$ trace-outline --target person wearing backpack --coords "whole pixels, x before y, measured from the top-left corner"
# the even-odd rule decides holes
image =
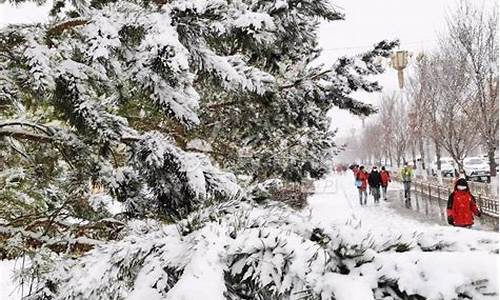
[[[380,175],[381,179],[382,195],[383,198],[386,202],[387,200],[387,188],[390,181],[391,183],[391,177],[389,171],[386,170],[385,166],[382,166],[381,169]]]
[[[466,180],[460,177],[456,182],[453,192],[449,195],[447,207],[448,224],[459,227],[471,228],[474,222],[474,215],[481,217],[481,212],[476,202],[474,197],[470,191]]]
[[[355,176],[356,176],[356,180],[355,182],[357,189],[358,187],[360,201],[360,205],[366,205],[367,203],[367,191],[368,182],[367,184],[368,178],[368,173],[364,170],[364,166],[360,166],[358,171]],[[364,202],[363,199],[363,194],[364,196]]]

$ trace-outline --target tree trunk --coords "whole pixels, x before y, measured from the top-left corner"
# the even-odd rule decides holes
[[[419,138],[418,144],[419,148],[420,156],[421,156],[422,166],[423,170],[426,170],[425,157],[426,159],[424,148],[424,140],[423,138]]]
[[[436,159],[437,170],[436,173],[441,173],[441,164],[440,160],[441,156],[441,149],[439,143],[436,141],[434,141],[435,145]]]
[[[411,148],[412,158],[414,166],[417,166],[416,153],[414,143]]]
[[[490,173],[491,177],[495,177],[497,175],[496,173],[496,169],[495,152],[496,148],[489,145],[488,148],[488,157],[489,161]]]

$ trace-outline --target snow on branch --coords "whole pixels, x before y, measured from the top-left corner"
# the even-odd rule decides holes
[[[70,299],[76,297],[100,299],[115,297],[134,299],[147,294],[154,299],[199,299],[201,295],[209,295],[211,299],[274,298],[290,298],[301,294],[314,298],[348,300],[356,296],[360,299],[383,299],[388,295],[394,295],[398,299],[405,299],[402,295],[432,299],[442,297],[451,299],[463,294],[476,299],[495,295],[497,287],[495,266],[490,264],[497,254],[491,253],[480,256],[450,248],[430,252],[419,248],[419,243],[429,238],[435,243],[449,234],[438,227],[433,238],[430,233],[403,232],[404,236],[392,236],[392,231],[376,234],[371,233],[371,229],[356,222],[321,229],[302,213],[296,213],[283,206],[256,207],[246,202],[223,208],[217,218],[210,214],[203,218],[188,218],[192,231],[179,230],[175,225],[165,225],[149,221],[135,221],[130,224],[126,238],[97,248],[81,259],[56,265],[50,283],[58,285],[61,299]],[[479,233],[460,232],[453,232],[462,236],[471,248],[479,246],[476,251],[498,251],[498,239],[490,245],[482,245],[483,236]],[[398,248],[387,248],[387,241],[395,244]],[[447,278],[446,285],[441,278]]]
[[[234,175],[219,170],[213,166],[207,156],[200,153],[186,152],[176,147],[172,140],[157,132],[150,132],[142,136],[135,146],[134,162],[137,168],[163,206],[167,211],[180,213],[182,208],[193,205],[197,202],[205,200],[210,196],[219,195],[228,198],[236,196],[239,191]],[[183,188],[174,188],[177,184]],[[172,175],[167,175],[172,172]]]
[[[212,74],[220,80],[222,85],[228,90],[238,91],[239,90],[254,92],[261,95],[272,89],[272,83],[274,83],[274,77],[270,74],[262,71],[254,67],[248,66],[244,61],[242,56],[221,56],[216,54],[208,48],[206,48],[198,52],[203,68],[200,69],[205,70]]]

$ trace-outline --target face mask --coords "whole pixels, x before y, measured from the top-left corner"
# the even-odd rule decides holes
[[[457,186],[457,189],[460,190],[465,190],[468,188],[465,186],[459,186],[461,185]]]

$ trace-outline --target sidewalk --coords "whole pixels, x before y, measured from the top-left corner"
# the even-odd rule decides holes
[[[356,224],[359,235],[370,234],[377,239],[384,240],[399,237],[412,239],[418,236],[415,241],[420,242],[437,239],[455,245],[455,249],[459,250],[479,249],[492,250],[491,245],[498,250],[498,237],[496,232],[485,231],[480,228],[473,230],[453,227],[443,223],[435,218],[425,219],[417,212],[408,210],[400,205],[400,200],[392,199],[402,188],[400,184],[394,182],[389,189],[391,200],[387,202],[382,201],[377,205],[373,203],[373,198],[368,197],[368,205],[363,207],[359,205],[358,191],[355,187],[353,178],[348,174],[344,175],[330,176],[315,183],[315,194],[309,197],[309,206],[313,219],[324,226],[346,226],[346,224]],[[480,240],[488,240],[488,243],[477,242]]]
[[[405,207],[404,197],[402,187],[401,190],[392,190],[388,192],[388,201],[384,203],[386,207],[394,210],[400,216],[418,221],[422,223],[445,226],[449,227],[446,217],[446,207],[447,203],[443,201],[438,202],[438,200],[434,198],[429,200],[427,195],[423,195],[419,194],[418,197],[413,191],[411,201],[411,210]],[[485,215],[481,218],[475,218],[475,223],[472,228],[474,230],[495,231],[495,226],[492,224],[487,222]]]
[[[416,212],[407,210],[403,213],[396,204],[400,201],[391,198],[391,202],[376,204],[369,197],[368,206],[360,206],[353,178],[350,174],[342,176],[331,176],[315,183],[316,193],[308,199],[311,212],[311,218],[337,239],[331,242],[364,250],[365,255],[371,257],[370,262],[351,269],[350,273],[343,277],[357,283],[357,285],[336,285],[339,294],[350,292],[349,300],[366,300],[375,298],[366,296],[377,286],[375,278],[384,278],[397,284],[405,295],[419,294],[427,299],[454,299],[458,290],[468,290],[473,299],[498,299],[498,276],[496,266],[498,255],[498,233],[479,230],[472,230],[441,225],[434,220],[425,220],[415,217]],[[393,184],[390,190],[391,196],[397,195],[401,187],[397,184]],[[474,286],[478,282],[487,283],[482,286]],[[324,284],[335,285],[333,281]]]

